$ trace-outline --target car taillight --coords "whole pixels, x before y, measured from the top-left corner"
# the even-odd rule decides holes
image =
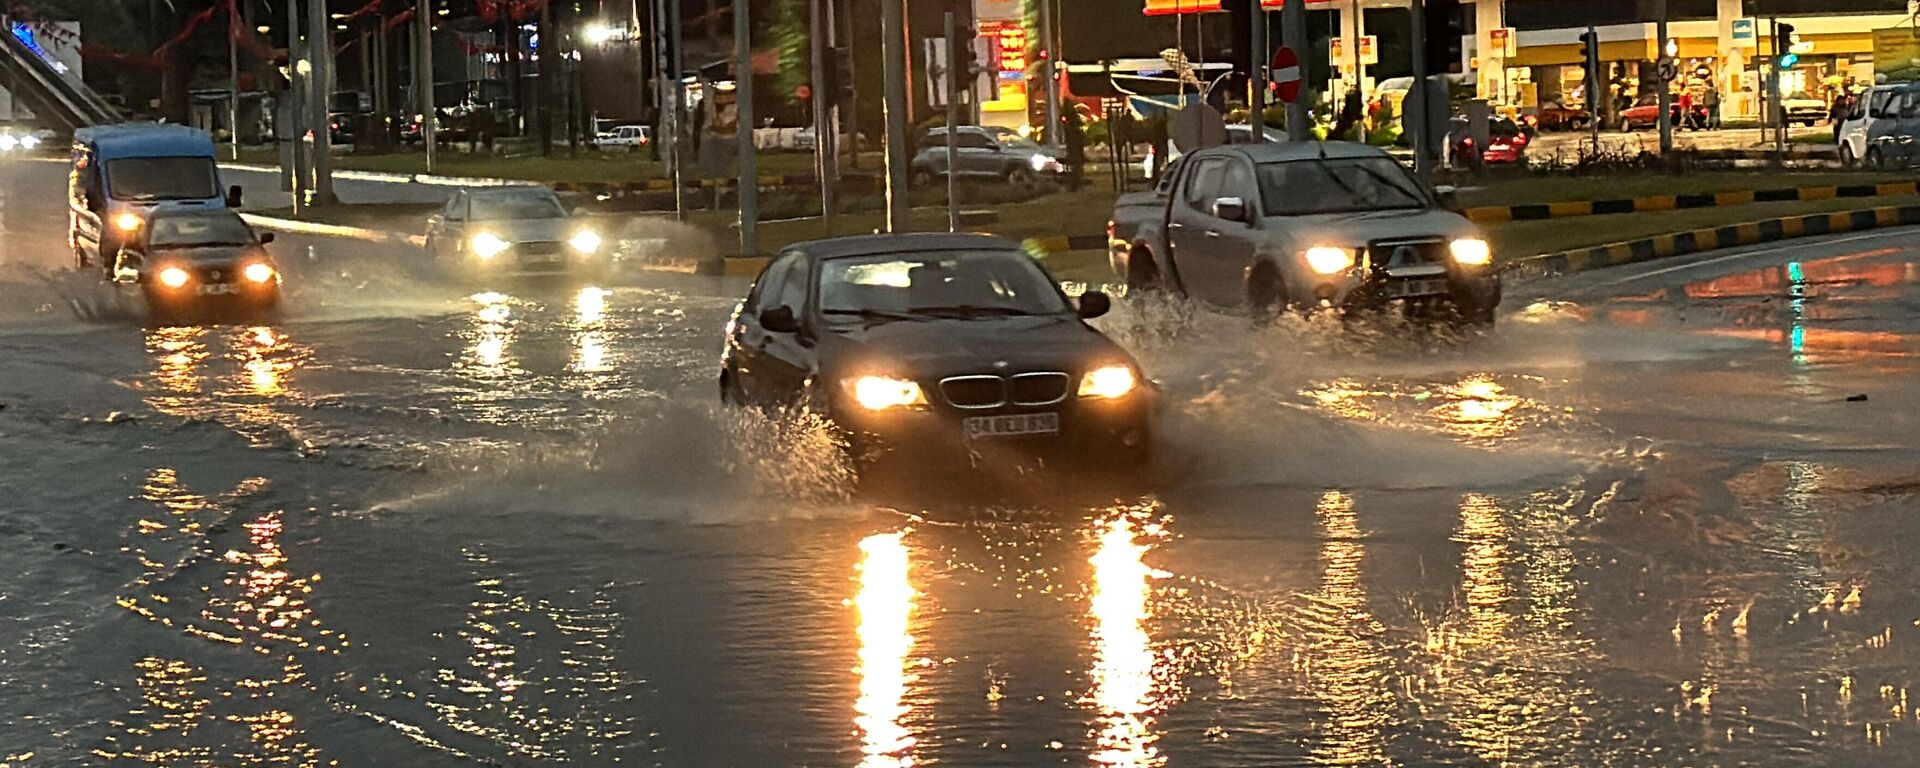
[[[1473,146],[1475,142],[1472,137],[1466,137],[1462,139],[1462,144],[1469,147]]]
[[[1528,142],[1528,137],[1524,134],[1520,134],[1515,136],[1512,141],[1515,146],[1525,146]]]

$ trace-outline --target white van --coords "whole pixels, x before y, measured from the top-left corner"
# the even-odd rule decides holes
[[[1878,127],[1880,134],[1900,117],[1901,102],[1900,93],[1909,87],[1908,83],[1877,84],[1857,99],[1841,130],[1838,149],[1843,165],[1850,167],[1859,165],[1869,154],[1868,150]]]

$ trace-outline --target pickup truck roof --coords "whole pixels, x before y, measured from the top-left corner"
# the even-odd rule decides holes
[[[1229,152],[1245,155],[1254,163],[1281,162],[1324,158],[1328,159],[1391,158],[1384,150],[1369,145],[1350,142],[1308,142],[1294,142],[1224,145],[1199,151],[1209,154]]]

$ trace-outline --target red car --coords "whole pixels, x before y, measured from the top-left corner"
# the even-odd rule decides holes
[[[1591,115],[1587,110],[1567,106],[1559,102],[1546,102],[1540,105],[1534,118],[1535,124],[1542,130],[1576,130],[1584,128],[1591,119]]]
[[[1467,121],[1462,118],[1452,119],[1450,132],[1451,158],[1453,167],[1469,167],[1482,164],[1488,165],[1521,164],[1525,163],[1526,149],[1530,142],[1530,135],[1510,118],[1493,118],[1489,123],[1489,139],[1485,147],[1477,147],[1473,137],[1469,135]]]
[[[1638,127],[1652,128],[1658,125],[1659,108],[1657,102],[1646,102],[1622,111],[1621,116],[1621,131],[1631,132]],[[1695,105],[1688,110],[1689,114],[1682,117],[1679,104],[1675,102],[1670,107],[1674,127],[1678,129],[1687,128],[1698,130],[1706,127],[1708,115],[1705,106]]]

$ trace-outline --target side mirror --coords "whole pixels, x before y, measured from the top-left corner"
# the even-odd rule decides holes
[[[1442,209],[1457,213],[1464,213],[1464,207],[1459,198],[1457,188],[1450,185],[1439,185],[1434,188],[1434,194],[1436,201]]]
[[[225,199],[226,206],[230,208],[241,208],[243,201],[243,188],[239,185],[231,185],[228,190]]]
[[[1112,305],[1110,297],[1102,291],[1090,289],[1080,297],[1077,310],[1078,316],[1083,319],[1091,319],[1100,317],[1111,311]]]
[[[800,329],[800,324],[792,309],[784,306],[780,306],[763,310],[759,316],[760,325],[767,331],[777,333],[797,333]]]
[[[272,232],[264,232],[259,235],[259,241],[261,245],[269,245],[276,241],[276,233]]]
[[[1237,197],[1223,197],[1217,199],[1213,204],[1213,215],[1217,218],[1228,221],[1245,222],[1247,218],[1247,212],[1244,199]]]

